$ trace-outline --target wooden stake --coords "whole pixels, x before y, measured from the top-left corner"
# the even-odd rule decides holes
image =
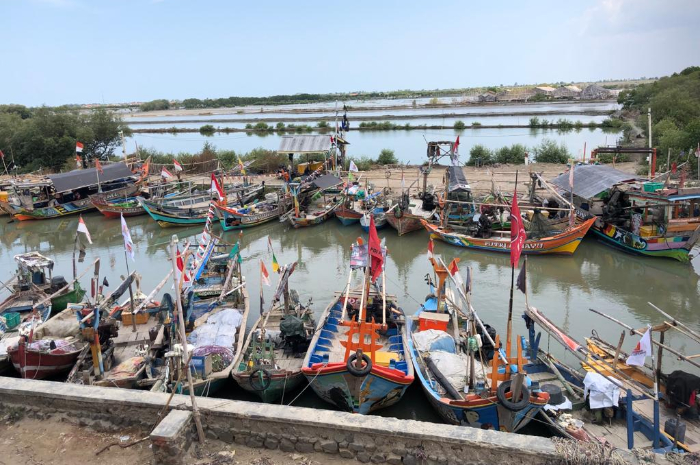
[[[626,332],[622,331],[618,344],[616,348],[615,354],[613,362],[613,369],[615,370],[617,369],[617,365],[622,345],[625,338],[625,333]]]

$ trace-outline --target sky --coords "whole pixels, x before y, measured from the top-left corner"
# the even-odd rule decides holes
[[[31,106],[82,103],[114,103],[165,99],[208,98],[285,94],[451,88],[664,76],[700,63],[700,0],[686,0],[472,1],[447,0],[419,1],[384,0],[339,2],[304,0],[291,1],[89,0],[0,0],[1,36],[0,104],[17,103]]]

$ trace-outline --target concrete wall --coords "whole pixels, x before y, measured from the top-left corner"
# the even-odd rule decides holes
[[[292,452],[338,454],[346,458],[355,458],[362,463],[417,464],[541,464],[561,463],[561,458],[550,439],[462,427],[331,411],[198,397],[197,401],[208,439]],[[150,433],[170,395],[139,391],[7,378],[0,377],[0,409],[20,407],[32,411],[37,415],[66,415],[78,419],[82,424],[114,429],[125,426],[140,427]],[[168,409],[190,410],[189,397],[175,395]]]

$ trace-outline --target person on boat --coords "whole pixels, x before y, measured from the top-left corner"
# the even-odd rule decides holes
[[[59,205],[59,202],[60,194],[56,194],[49,202],[49,206],[51,207],[55,207]]]

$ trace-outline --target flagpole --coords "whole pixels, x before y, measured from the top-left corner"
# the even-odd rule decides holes
[[[263,287],[263,280],[262,263],[262,259],[260,259],[260,312],[261,316],[264,312]]]
[[[511,353],[512,325],[513,301],[514,280],[514,276],[515,264],[511,262],[511,281],[509,303],[509,308],[507,324],[506,358],[510,359]],[[514,196],[518,197],[517,194],[518,170],[516,170],[515,187]],[[507,366],[505,371],[509,372],[509,368]],[[511,218],[511,224],[514,222]],[[511,240],[511,249],[513,245]],[[516,197],[513,201],[517,201]]]
[[[132,332],[136,332],[137,329],[136,324],[136,318],[134,314],[134,297],[132,287],[132,280],[130,280],[129,283],[130,307],[130,309],[132,316]],[[126,242],[124,245],[124,253],[125,261],[127,272],[127,276],[131,275],[128,263],[127,251],[126,246]],[[122,213],[121,220],[124,225],[125,221]]]
[[[658,388],[658,371],[656,367],[654,355],[653,344],[651,341],[653,341],[652,327],[650,325],[648,329],[650,344],[649,343],[651,359],[652,370],[654,374],[654,394],[653,417],[653,449],[659,449],[659,436],[660,420]]]

